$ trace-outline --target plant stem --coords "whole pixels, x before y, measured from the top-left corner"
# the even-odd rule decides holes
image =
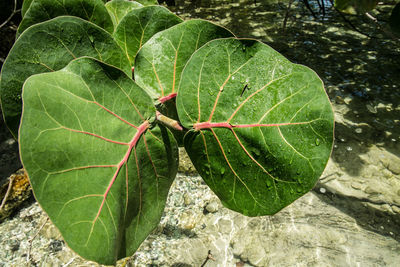
[[[179,122],[166,116],[162,114],[158,111],[156,111],[156,119],[166,126],[174,129],[179,131],[183,131],[183,127],[181,126]]]
[[[176,97],[177,95],[177,93],[172,93],[168,95],[160,98],[157,100],[161,103],[163,103],[167,101]]]

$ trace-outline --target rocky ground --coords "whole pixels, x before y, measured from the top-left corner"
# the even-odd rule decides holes
[[[209,260],[205,266],[398,266],[400,259],[400,92],[400,43],[385,35],[382,30],[383,25],[377,25],[365,18],[350,18],[360,31],[374,37],[368,37],[354,30],[336,13],[330,10],[324,18],[320,14],[315,20],[303,6],[294,6],[289,14],[286,29],[282,29],[287,4],[281,3],[270,5],[263,1],[241,1],[230,4],[234,1],[177,1],[177,6],[172,9],[184,18],[200,18],[209,19],[227,27],[240,37],[252,37],[266,42],[294,62],[304,64],[314,69],[323,80],[334,107],[336,123],[334,151],[326,169],[315,189],[274,216],[268,217],[249,218],[224,208],[216,197],[193,171],[189,161],[182,155],[180,172],[171,189],[164,215],[158,228],[142,245],[134,256],[119,262],[118,266],[199,266],[205,261],[209,249],[215,260]],[[0,266],[98,266],[80,258],[66,246],[37,203],[30,201],[12,217],[0,223]],[[2,166],[15,166],[1,174],[3,179],[18,168],[19,163],[16,159],[16,145],[2,127],[0,143]],[[373,15],[384,20],[389,8],[382,5]],[[10,160],[7,164],[3,159]]]

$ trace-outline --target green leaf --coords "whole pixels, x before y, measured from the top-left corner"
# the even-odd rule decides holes
[[[145,6],[154,5],[158,5],[158,1],[156,0],[136,0],[136,2],[138,2]]]
[[[221,200],[226,207],[249,216],[254,216],[274,214],[307,192],[313,187],[323,171],[331,152],[333,139],[333,112],[321,80],[312,70],[304,66],[291,63],[276,51],[266,45],[254,40],[236,39],[231,38],[211,41],[194,53],[183,72],[177,98],[177,111],[183,127],[194,128],[184,138],[185,147],[194,165],[205,181]]]
[[[142,46],[146,42],[155,34],[177,24],[182,22],[182,19],[177,16],[164,7],[160,6],[149,6],[137,9],[136,9],[129,12],[120,22],[113,35],[125,52],[133,65],[135,57],[138,51]]]
[[[334,5],[339,11],[346,13],[355,15],[356,14],[363,14],[370,11],[375,8],[378,2],[378,0],[335,0]]]
[[[17,32],[18,36],[30,26],[59,16],[68,15],[79,17],[89,21],[103,28],[112,34],[114,27],[111,18],[102,0],[70,0],[66,1],[62,0],[34,0],[30,6],[19,26]]]
[[[114,25],[114,29],[118,25],[123,17],[132,10],[138,8],[143,7],[143,5],[137,2],[130,1],[126,0],[113,0],[111,1],[106,3],[105,5],[110,15]]]
[[[97,26],[91,23],[76,17],[59,17],[33,26],[26,30],[17,40],[4,63],[1,74],[1,81],[0,96],[4,118],[7,125],[14,136],[17,136],[22,104],[20,95],[23,83],[30,76],[34,74],[58,70],[62,68],[75,58],[83,56],[91,56],[122,69],[129,75],[131,75],[131,67],[128,60],[119,46],[109,33]]]
[[[24,17],[31,4],[33,0],[24,0],[22,5],[21,12],[22,17]]]
[[[69,247],[85,258],[103,264],[115,264],[116,260],[132,255],[147,236],[158,224],[162,214],[170,186],[176,174],[178,159],[177,147],[167,129],[157,126],[151,130],[148,118],[154,115],[155,109],[149,96],[120,70],[89,58],[81,58],[71,62],[68,66],[57,72],[34,75],[26,81],[23,91],[24,108],[20,133],[21,156],[36,198],[51,220],[60,231]]]
[[[393,9],[391,13],[391,15],[389,19],[389,24],[391,28],[392,31],[396,34],[400,36],[400,3],[397,3],[395,7]]]
[[[194,52],[204,44],[213,39],[233,36],[233,34],[227,30],[208,21],[200,20],[188,20],[156,34],[148,41],[144,44],[137,54],[135,62],[135,81],[150,94],[153,99],[159,99],[167,96],[176,93],[180,80],[181,73],[186,63]]]

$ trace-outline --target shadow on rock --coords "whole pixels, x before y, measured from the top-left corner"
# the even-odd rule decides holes
[[[336,193],[327,192],[321,193],[322,185],[318,184],[313,191],[318,198],[328,204],[334,206],[354,219],[357,223],[357,225],[365,229],[393,239],[400,242],[400,230],[398,226],[400,225],[400,214],[394,213],[391,209],[391,203],[379,202],[372,202],[369,198],[362,199],[351,196],[348,196]]]

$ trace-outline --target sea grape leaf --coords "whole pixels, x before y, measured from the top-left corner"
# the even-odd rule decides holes
[[[391,28],[391,30],[395,33],[400,36],[400,3],[397,3],[395,7],[393,9],[391,13],[391,15],[389,19],[389,24]]]
[[[183,126],[195,129],[185,134],[184,145],[196,169],[226,207],[249,216],[256,216],[274,214],[310,190],[314,185],[323,171],[331,152],[333,139],[333,112],[321,80],[312,70],[304,66],[291,63],[276,51],[261,42],[250,40],[229,38],[211,41],[195,52],[187,64],[183,72],[176,101],[179,118]]]
[[[60,231],[69,247],[85,258],[103,264],[115,264],[116,260],[133,254],[145,238],[158,224],[164,208],[169,188],[177,172],[178,156],[176,143],[166,128],[159,126],[150,129],[150,119],[155,113],[155,109],[149,96],[120,70],[90,58],[78,58],[59,71],[31,76],[24,85],[23,94],[24,107],[20,132],[21,158],[30,180],[35,197],[55,225]]]
[[[145,6],[154,5],[158,5],[158,1],[156,0],[136,0],[136,2],[138,2]]]
[[[353,14],[353,15],[358,14],[363,14],[370,11],[375,8],[378,3],[378,0],[335,0],[334,5],[338,10],[344,13]]]
[[[16,41],[4,63],[1,74],[1,80],[0,97],[3,114],[6,124],[14,136],[17,136],[22,104],[20,95],[23,83],[30,76],[34,74],[58,70],[62,68],[75,58],[83,56],[91,56],[122,69],[129,75],[131,75],[131,67],[127,57],[116,42],[108,32],[92,23],[76,17],[69,17],[65,16],[56,18],[33,26],[26,30]]]
[[[194,19],[186,21],[156,34],[142,46],[137,55],[135,61],[135,69],[134,76],[137,83],[148,92],[153,99],[161,99],[177,92],[178,87],[182,70],[192,54],[195,51],[204,44],[213,39],[234,36],[231,32],[224,28],[205,20]]]
[[[67,0],[69,1],[61,0],[34,0],[25,14],[18,28],[17,33],[18,36],[30,26],[59,16],[67,15],[79,17],[95,24],[111,33],[113,32],[114,27],[110,16],[102,0]]]
[[[107,9],[110,15],[114,25],[114,29],[118,25],[123,17],[132,10],[138,8],[143,7],[143,5],[137,2],[125,0],[113,0],[111,1],[106,3],[105,6]]]
[[[23,0],[22,8],[21,9],[21,13],[22,17],[24,17],[31,4],[33,0]]]
[[[114,37],[128,56],[133,66],[135,57],[138,51],[143,45],[146,42],[155,34],[177,24],[182,22],[183,20],[164,7],[160,6],[148,6],[130,11],[121,21],[117,27],[113,35]]]

